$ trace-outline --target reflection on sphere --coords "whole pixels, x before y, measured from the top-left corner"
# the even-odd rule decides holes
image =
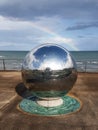
[[[26,87],[34,94],[39,97],[59,97],[63,96],[69,92],[73,86],[77,78],[76,64],[69,52],[64,48],[60,46],[52,44],[47,44],[38,47],[30,51],[26,56],[23,63],[22,68],[22,75],[23,81]]]

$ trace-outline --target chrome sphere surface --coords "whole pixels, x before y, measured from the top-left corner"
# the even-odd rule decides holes
[[[26,87],[34,94],[39,97],[46,98],[59,97],[63,96],[69,92],[72,88],[77,78],[77,73],[76,66],[75,62],[73,58],[68,51],[64,48],[58,45],[50,44],[46,44],[35,48],[28,53],[25,58],[22,67],[22,75],[23,81]]]

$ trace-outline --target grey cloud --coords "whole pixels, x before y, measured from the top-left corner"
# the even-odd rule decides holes
[[[82,36],[80,35],[76,37],[83,39],[81,38],[85,38],[85,36]]]
[[[98,22],[92,22],[88,23],[83,23],[79,24],[69,27],[66,28],[66,30],[71,31],[77,30],[81,30],[94,27],[98,28]]]
[[[98,18],[98,14],[96,13],[98,9],[98,1],[96,0],[73,0],[75,1],[71,0],[13,0],[5,0],[5,2],[0,2],[0,15],[2,15],[10,17],[26,19],[34,19],[35,17],[42,16],[52,16],[56,15],[67,18],[81,18],[79,19],[86,18],[93,18],[97,19]]]

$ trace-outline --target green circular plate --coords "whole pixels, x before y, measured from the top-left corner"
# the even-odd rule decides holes
[[[65,114],[70,114],[75,112],[79,110],[81,106],[81,105],[80,101],[76,98],[75,98],[72,96],[64,95],[66,96],[62,97],[63,101],[63,104],[59,106],[55,107],[51,107],[47,108],[49,107],[44,107],[37,104],[36,101],[37,99],[33,97],[30,97],[26,99],[23,99],[19,104],[19,109],[30,114],[37,114],[45,116],[61,115],[63,114],[67,115]]]

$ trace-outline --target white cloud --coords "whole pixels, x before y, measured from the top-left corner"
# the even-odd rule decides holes
[[[63,43],[67,44],[72,42],[72,39],[68,38],[64,38],[60,36],[49,37],[45,36],[47,37],[42,37],[39,42],[42,43],[57,43],[58,44]]]
[[[8,3],[9,0],[0,0],[0,5],[4,5],[4,4]]]
[[[16,46],[18,44],[14,43],[4,42],[0,42],[0,47],[11,46]]]
[[[44,43],[52,43],[62,45],[62,43],[65,48],[65,45],[67,50],[67,48],[72,49],[77,51],[78,49],[76,46],[76,44],[74,40],[75,39],[69,38],[65,38],[58,35],[54,35],[56,36],[50,37],[45,36],[47,37],[41,37],[39,42],[41,43],[39,44]]]
[[[24,46],[24,43],[18,44],[20,43],[16,43],[12,42],[14,43],[8,42],[0,42],[0,47],[12,46],[15,47],[16,46],[20,47]]]
[[[6,34],[6,38],[7,40],[9,39],[15,39],[14,42],[15,40],[14,44],[11,40],[7,42],[6,40],[6,44],[4,43],[5,41],[5,39],[3,39],[4,41],[1,43],[0,41],[1,46],[5,46],[7,45],[12,46],[10,45],[15,46],[20,46],[16,43],[18,43],[22,44],[22,38],[24,42],[24,38],[26,42],[39,44],[48,43],[54,43],[59,44],[63,43],[71,48],[75,49],[76,51],[77,49],[73,44],[73,40],[72,38],[68,38],[60,36],[61,35],[57,33],[61,30],[58,29],[61,28],[61,23],[59,26],[59,22],[60,24],[62,20],[56,16],[51,18],[44,17],[40,18],[42,17],[37,18],[33,21],[32,22],[30,21],[25,21],[14,19],[7,18],[2,16],[0,16],[0,30],[3,31],[3,30],[8,31],[19,31],[20,34],[21,32],[21,38],[18,34],[18,38],[17,36],[13,38],[13,34],[9,36],[8,38],[10,32],[8,32],[8,36]],[[24,34],[25,31],[25,37],[22,36],[22,32]],[[19,41],[17,40],[21,39],[21,41]]]
[[[1,16],[0,17],[0,30],[21,30],[22,29],[23,30],[31,27],[30,23],[26,21],[20,21],[16,19],[12,19]]]

